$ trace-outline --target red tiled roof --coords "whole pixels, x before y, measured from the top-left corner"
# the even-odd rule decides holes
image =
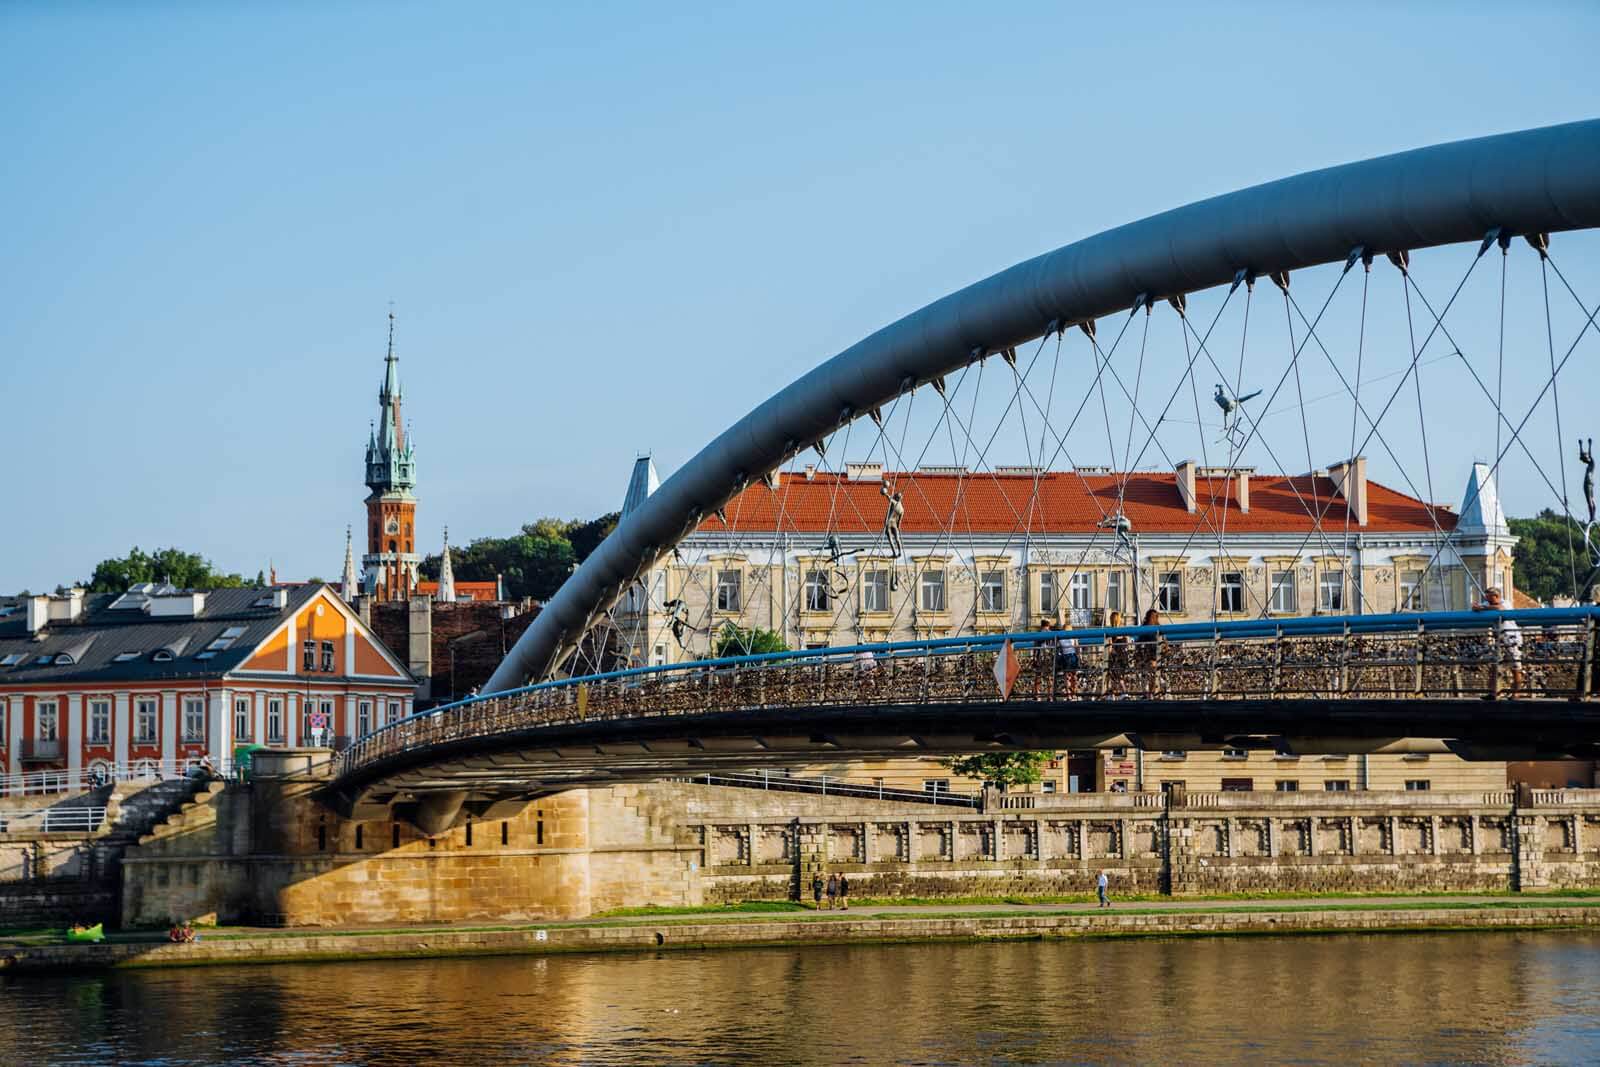
[[[1036,500],[1034,474],[885,472],[884,479],[903,493],[905,513],[901,528],[905,533],[938,533],[947,528],[978,533],[1094,533],[1097,522],[1116,512],[1119,489],[1123,489],[1123,510],[1139,533],[1191,533],[1198,524],[1207,535],[1224,525],[1229,533],[1307,533],[1313,529],[1311,514],[1322,510],[1324,530],[1344,531],[1347,509],[1327,476],[1250,475],[1248,514],[1239,510],[1229,479],[1197,477],[1197,512],[1184,509],[1174,473],[1138,472],[1128,475],[1052,471],[1039,476]],[[849,481],[844,475],[817,472],[812,478],[785,473],[776,491],[757,481],[726,505],[727,525],[714,516],[702,521],[700,532],[764,530],[786,532],[872,534],[881,530],[886,507],[877,479]],[[1456,515],[1369,480],[1368,526],[1359,528],[1351,516],[1349,529],[1365,532],[1434,533],[1434,519],[1447,532],[1455,527]]]

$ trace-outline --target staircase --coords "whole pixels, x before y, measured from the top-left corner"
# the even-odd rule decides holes
[[[120,859],[129,847],[152,840],[161,828],[182,822],[184,812],[199,806],[225,788],[225,781],[194,778],[164,780],[136,790],[123,785],[116,786],[107,802],[107,832],[95,842],[96,868],[102,877],[120,878]]]

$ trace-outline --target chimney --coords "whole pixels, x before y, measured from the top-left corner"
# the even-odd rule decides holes
[[[48,603],[47,620],[51,622],[61,621],[70,622],[78,620],[82,613],[84,601],[85,590],[80,587],[73,587],[64,594],[51,596]]]
[[[28,634],[36,634],[45,628],[49,619],[50,597],[46,595],[36,595],[28,598],[26,605],[26,626]]]
[[[1358,526],[1365,526],[1368,522],[1368,504],[1367,461],[1363,455],[1329,466],[1328,475],[1333,483],[1335,491],[1346,500],[1346,506]]]
[[[1186,509],[1190,513],[1194,513],[1197,507],[1196,488],[1196,463],[1191,459],[1187,459],[1177,464],[1176,469],[1176,475],[1177,487]]]
[[[1248,514],[1250,510],[1250,486],[1251,468],[1241,468],[1237,472],[1236,502],[1241,513]]]

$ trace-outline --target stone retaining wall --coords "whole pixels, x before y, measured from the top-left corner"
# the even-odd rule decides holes
[[[987,810],[666,782],[563,792],[498,817],[479,816],[430,839],[400,820],[345,820],[317,800],[316,781],[260,781],[197,798],[129,851],[123,862],[122,917],[126,925],[162,926],[174,919],[300,925],[560,919],[631,907],[790,899],[808,889],[813,874],[846,873],[858,897],[1032,897],[1091,893],[1096,872],[1107,870],[1114,893],[1345,892],[1398,893],[1600,886],[1600,791],[1451,794],[1102,794],[990,798]]]
[[[1155,794],[1028,796],[1026,806],[1000,802],[984,812],[955,813],[926,807],[906,814],[856,810],[844,799],[827,815],[808,814],[786,819],[751,814],[732,796],[724,810],[686,821],[680,833],[703,852],[706,900],[783,899],[793,895],[797,868],[807,889],[813,871],[846,873],[856,896],[902,897],[1062,895],[1091,892],[1097,872],[1106,870],[1115,892],[1185,895],[1276,892],[1314,893],[1427,892],[1600,886],[1600,790],[1571,790],[1517,797],[1506,791],[1469,794],[1174,794],[1170,801]]]

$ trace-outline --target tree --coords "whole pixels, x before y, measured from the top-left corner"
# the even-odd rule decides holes
[[[722,658],[790,651],[781,634],[769,629],[758,628],[744,629],[728,621],[718,632],[713,642],[712,658]]]
[[[1581,523],[1546,508],[1534,519],[1508,519],[1511,532],[1519,538],[1514,550],[1514,584],[1520,590],[1548,604],[1556,596],[1582,595],[1592,583],[1590,561]],[[1574,570],[1577,586],[1574,591]]]
[[[553,595],[578,563],[582,562],[614,527],[618,516],[614,513],[584,522],[545,517],[523,525],[518,534],[504,538],[490,537],[476,539],[464,546],[452,547],[452,568],[457,581],[492,581],[501,576],[506,596],[514,599],[528,597],[544,601]],[[423,560],[418,571],[424,579],[437,580],[440,567],[440,555],[430,555]]]
[[[1047,763],[1055,756],[1050,752],[1026,752],[986,753],[943,760],[944,765],[956,774],[1001,786],[1010,786],[1039,782]]]
[[[135,545],[126,557],[106,559],[97,564],[87,586],[92,592],[123,592],[133,584],[150,582],[167,583],[179,588],[196,589],[239,588],[246,584],[241,575],[217,571],[212,563],[199,554],[187,552],[171,547],[148,554]]]

